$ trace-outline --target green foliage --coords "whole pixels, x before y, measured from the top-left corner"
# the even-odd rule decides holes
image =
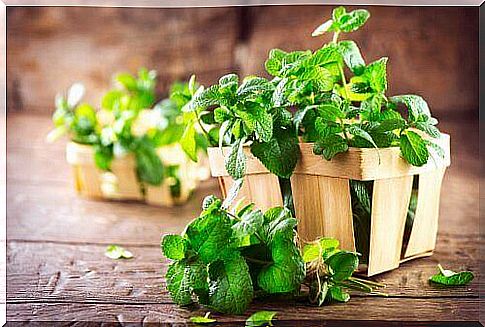
[[[245,325],[247,327],[268,326],[273,326],[272,321],[275,316],[276,316],[277,312],[275,311],[268,311],[262,310],[264,311],[258,311],[253,314],[248,318],[247,319]]]
[[[468,271],[456,272],[449,270],[445,270],[439,263],[438,265],[439,272],[435,275],[431,276],[429,280],[433,283],[446,286],[460,286],[469,284],[474,278],[473,273]]]
[[[124,249],[123,247],[116,245],[109,245],[105,250],[105,255],[109,258],[114,260],[119,259],[129,259],[133,258],[133,254],[129,251]]]
[[[264,213],[254,209],[251,204],[232,214],[221,206],[221,201],[213,196],[205,198],[201,215],[189,224],[182,235],[165,235],[161,243],[162,251],[166,257],[174,260],[166,274],[167,287],[174,302],[180,305],[187,305],[193,302],[198,302],[220,312],[242,314],[254,298],[256,291],[263,294],[290,293],[298,290],[305,275],[305,267],[297,246],[294,242],[296,219],[292,218],[288,210],[281,208],[273,208]]]
[[[210,318],[210,312],[208,312],[203,316],[198,316],[190,317],[190,321],[196,324],[210,324],[216,322],[217,322],[217,320],[212,318]]]

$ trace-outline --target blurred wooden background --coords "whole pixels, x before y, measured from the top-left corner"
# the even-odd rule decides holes
[[[120,71],[134,71],[141,66],[156,69],[159,74],[159,95],[164,96],[171,81],[187,79],[194,72],[204,84],[213,83],[223,74],[235,71],[244,74],[264,74],[264,61],[270,48],[277,47],[286,50],[315,49],[331,38],[312,38],[309,33],[331,14],[332,6],[261,6],[255,7],[193,8],[179,9],[56,7],[7,8],[7,107],[9,112],[23,112],[49,114],[53,111],[54,95],[76,81],[84,81],[88,90],[87,99],[97,105],[101,94],[109,87],[111,74]],[[478,116],[478,7],[394,7],[372,6],[367,8],[371,13],[371,18],[363,29],[348,36],[358,41],[367,63],[384,56],[389,56],[390,94],[416,93],[426,97],[436,117]]]

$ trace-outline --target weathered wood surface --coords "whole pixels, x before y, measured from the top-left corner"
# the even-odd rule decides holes
[[[91,201],[77,197],[73,188],[69,166],[64,159],[64,142],[46,145],[43,140],[50,124],[48,117],[36,117],[20,114],[9,114],[8,121],[7,168],[7,311],[9,320],[80,320],[122,322],[171,322],[184,324],[190,316],[207,312],[204,308],[179,308],[172,303],[165,289],[162,275],[168,264],[162,257],[159,247],[160,236],[165,233],[178,233],[198,212],[201,201],[206,194],[219,192],[217,182],[213,180],[203,184],[186,206],[164,209],[133,203]],[[450,124],[443,121],[442,126],[452,137],[452,164],[444,178],[438,239],[435,254],[431,257],[404,263],[396,270],[371,278],[386,284],[390,298],[378,298],[356,293],[348,304],[315,308],[301,302],[274,300],[270,302],[256,301],[247,314],[262,309],[278,310],[282,326],[315,326],[318,320],[364,319],[429,321],[434,320],[478,320],[480,278],[476,278],[468,287],[445,289],[428,284],[427,280],[436,270],[437,262],[454,269],[469,269],[479,274],[479,247],[484,245],[479,237],[478,222],[478,125],[474,122]],[[124,246],[134,252],[135,258],[130,260],[113,261],[103,256],[106,245],[115,243]],[[219,321],[240,326],[245,316],[215,315]]]

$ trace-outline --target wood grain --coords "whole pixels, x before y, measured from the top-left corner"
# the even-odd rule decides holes
[[[294,174],[291,179],[296,216],[298,219],[298,232],[300,237],[305,240],[310,241],[322,236],[329,237],[333,237],[339,240],[341,248],[351,251],[355,251],[354,235],[351,206],[349,185],[349,181],[346,179],[298,174]]]
[[[412,187],[413,179],[412,175],[395,178],[378,180],[374,182],[372,200],[371,225],[370,236],[369,259],[367,275],[371,276],[388,270],[397,268],[399,265],[403,240],[404,230]]]
[[[444,173],[444,169],[433,172],[419,175],[419,179],[417,205],[415,216],[412,227],[411,232],[404,256],[409,257],[421,253],[434,250],[436,241],[436,237],[438,229],[439,215],[439,207],[442,181]]]

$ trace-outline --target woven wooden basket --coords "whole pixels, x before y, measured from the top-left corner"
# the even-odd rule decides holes
[[[446,168],[450,165],[450,140],[448,135],[443,135],[438,142],[445,151],[445,159],[431,160],[423,167],[416,167],[409,164],[401,157],[399,148],[370,149],[366,148],[350,148],[348,152],[338,155],[329,162],[313,154],[311,143],[301,143],[300,147],[302,156],[291,179],[291,184],[296,215],[299,221],[298,232],[303,240],[313,240],[321,236],[334,237],[340,240],[342,249],[355,250],[355,241],[349,180],[373,181],[368,265],[364,268],[369,276],[397,268],[401,262],[419,257],[431,255],[435,247],[438,225],[440,191],[442,179]],[[245,180],[238,197],[249,203],[253,202],[262,210],[283,204],[278,178],[272,174],[245,148],[248,159]],[[229,148],[210,148],[208,152],[212,176],[218,177],[222,195],[226,195],[233,181],[226,171],[224,165],[224,156],[229,152]],[[404,249],[403,245],[405,225],[413,184],[414,176],[419,176],[417,206],[410,234]]]
[[[150,205],[171,206],[185,203],[199,182],[197,165],[190,161],[178,145],[166,146],[156,150],[165,165],[178,165],[178,175],[181,182],[181,191],[179,197],[172,197],[170,190],[170,180],[166,180],[159,186],[143,185],[144,193],[136,174],[136,164],[134,156],[130,154],[113,160],[111,166],[111,171],[107,172],[96,168],[94,161],[94,151],[92,146],[69,142],[66,148],[66,158],[73,170],[75,187],[79,194],[90,198],[124,200],[133,200],[144,201]]]

